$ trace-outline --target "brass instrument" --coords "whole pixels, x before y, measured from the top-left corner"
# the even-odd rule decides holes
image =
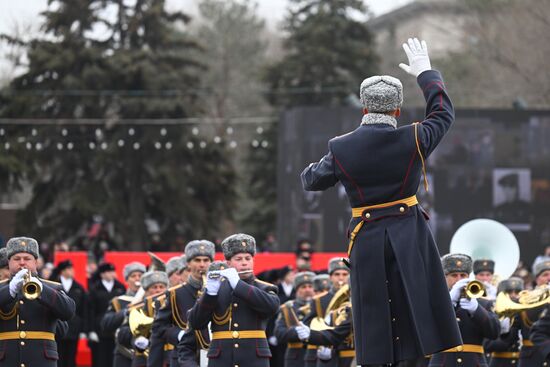
[[[165,272],[166,270],[166,266],[165,262],[153,253],[152,252],[148,252],[148,254],[151,260],[148,270],[149,271],[161,271]]]
[[[148,339],[150,338],[152,326],[154,319],[155,318],[147,316],[141,308],[133,308],[130,312],[128,317],[128,321],[131,333],[135,337],[143,336]],[[149,352],[148,348],[143,352],[148,358]]]
[[[41,290],[40,285],[36,282],[31,280],[31,274],[29,269],[23,279],[22,289],[22,293],[24,297],[28,300],[34,300],[38,298],[41,294]]]
[[[208,274],[208,278],[211,279],[217,279],[221,277],[222,275],[218,273],[214,273],[210,272]],[[248,274],[253,273],[253,270],[247,270],[238,272],[236,273],[240,275],[243,274]]]
[[[349,284],[344,284],[335,294],[331,300],[328,305],[325,313],[324,318],[320,315],[312,320],[310,326],[311,330],[320,331],[332,329],[339,324],[335,322],[337,319],[340,323],[343,319],[338,319],[339,312],[349,304],[350,300],[350,291]],[[334,321],[332,322],[333,326],[328,325],[325,320],[329,315]]]
[[[471,280],[464,288],[464,293],[466,297],[471,298],[480,298],[484,296],[485,292],[485,287],[482,282],[481,282],[477,280]]]
[[[518,302],[513,301],[508,294],[501,292],[498,295],[495,304],[495,313],[501,317],[511,317],[525,310],[536,308],[550,303],[550,287],[547,285],[539,287],[532,290],[524,290],[519,293]]]

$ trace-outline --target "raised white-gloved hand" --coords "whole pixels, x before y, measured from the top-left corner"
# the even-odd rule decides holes
[[[504,319],[500,320],[501,332],[499,333],[504,334],[505,334],[509,332],[511,328],[511,321],[509,317],[505,317]]]
[[[178,334],[177,338],[178,342],[181,341],[182,337],[186,334],[186,330],[181,330]]]
[[[475,311],[476,311],[479,305],[477,299],[475,298],[461,298],[460,301],[460,307],[465,310],[469,312],[471,316]]]
[[[310,328],[301,322],[300,323],[299,325],[295,327],[298,337],[301,340],[307,340],[309,337],[311,332]]]
[[[24,268],[17,272],[15,276],[12,279],[9,284],[9,291],[12,298],[15,298],[17,294],[20,290],[25,277],[28,271],[29,270]]]
[[[99,338],[96,332],[92,331],[93,332],[89,332],[88,336],[88,340],[93,342],[97,343],[99,342]]]
[[[456,282],[451,289],[449,293],[450,293],[450,297],[453,304],[456,305],[458,302],[462,293],[463,288],[471,281],[468,279],[463,279]]]
[[[42,283],[37,277],[31,276],[30,279],[30,281],[35,283],[38,284],[38,285],[40,289],[40,293],[43,289],[43,287]]]
[[[237,286],[237,284],[240,279],[239,274],[238,274],[236,269],[234,268],[226,268],[228,269],[221,270],[220,273],[223,276],[227,279],[233,289]]]
[[[213,279],[209,276],[212,274],[217,274],[219,275],[220,271],[212,271],[207,274],[206,289],[206,293],[213,296],[218,294],[219,289],[221,285],[221,278],[222,277],[218,276],[217,277]]]
[[[420,41],[416,38],[409,38],[407,43],[403,43],[403,48],[408,58],[409,65],[400,62],[399,67],[401,68],[406,72],[416,77],[417,77],[423,72],[427,70],[431,70],[431,65],[430,60],[428,54],[428,50],[427,45],[425,41]]]
[[[490,299],[495,300],[497,296],[497,287],[489,283],[484,283],[486,297]]]
[[[327,361],[331,359],[332,357],[332,349],[328,347],[324,346],[320,346],[317,350],[317,356],[320,360]]]
[[[146,337],[142,336],[138,336],[134,341],[134,347],[140,351],[143,351],[147,349],[149,345],[149,341]]]
[[[277,346],[278,345],[278,341],[276,336],[272,335],[274,336],[270,336],[268,339],[269,344],[273,346]]]

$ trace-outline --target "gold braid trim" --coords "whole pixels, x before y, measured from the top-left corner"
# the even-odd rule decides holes
[[[224,314],[220,316],[214,313],[213,318],[214,323],[218,325],[222,325],[227,323],[230,319],[232,315],[232,305],[231,305]]]
[[[17,313],[18,304],[16,303],[15,303],[12,310],[7,313],[5,313],[0,310],[0,319],[4,321],[6,321],[12,319]]]
[[[283,304],[281,307],[281,311],[282,311],[285,322],[286,327],[288,328],[290,327],[289,312],[289,311],[286,304]]]
[[[316,311],[318,317],[323,317],[323,312],[321,304],[321,298],[319,297],[315,299],[315,303]]]
[[[176,294],[175,289],[171,290],[170,291],[170,298],[172,314],[172,317],[175,322],[179,328],[183,329],[187,329],[187,324],[180,315],[176,300]]]
[[[122,308],[120,302],[118,298],[114,298],[112,301],[112,305],[115,312],[119,312],[121,309]]]
[[[210,345],[209,343],[205,341],[203,337],[201,332],[197,330],[195,330],[195,335],[200,347],[200,349],[208,349]]]

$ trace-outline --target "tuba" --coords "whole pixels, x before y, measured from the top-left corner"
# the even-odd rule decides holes
[[[28,300],[34,300],[38,298],[41,294],[41,289],[38,283],[35,282],[31,280],[31,274],[29,269],[24,277],[24,278],[22,286],[22,293],[24,297]]]

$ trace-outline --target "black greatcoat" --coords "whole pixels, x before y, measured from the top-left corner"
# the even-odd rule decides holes
[[[41,279],[43,287],[41,294],[36,300],[27,300],[19,293],[13,299],[9,291],[9,279],[0,283],[0,333],[3,337],[12,334],[12,336],[0,341],[0,366],[25,366],[56,367],[58,360],[57,344],[55,340],[32,338],[31,332],[42,332],[54,334],[58,331],[67,330],[67,325],[58,321],[69,321],[75,314],[75,303],[62,289],[61,284]],[[15,333],[19,338],[12,337]]]
[[[397,205],[383,209],[370,210],[370,218],[352,218],[349,228],[351,232],[361,220],[365,221],[355,240],[350,256],[353,314],[357,363],[361,365],[390,363],[417,358],[460,345],[461,340],[440,261],[440,256],[427,222],[427,216],[420,206]],[[418,151],[414,125],[408,125],[397,128],[385,123],[375,124],[363,124],[351,133],[330,140],[328,153],[317,163],[312,164],[303,171],[301,176],[304,189],[310,191],[326,190],[340,181],[345,188],[350,204],[354,208],[401,200],[416,194],[422,174],[422,163]],[[417,79],[427,101],[426,118],[417,127],[419,148],[424,158],[429,157],[454,121],[454,110],[439,72],[431,70],[422,73]],[[382,119],[392,118],[383,114]]]
[[[534,309],[523,311],[518,317],[521,323],[521,329],[523,340],[523,345],[521,349],[519,367],[550,366],[550,310],[543,306]],[[533,346],[525,346],[527,340],[534,344]]]
[[[234,290],[227,281],[223,281],[217,295],[209,295],[205,292],[189,312],[188,317],[189,325],[196,330],[204,329],[211,320],[211,329],[213,336],[208,353],[208,367],[269,367],[271,354],[266,337],[254,338],[239,338],[239,332],[250,331],[265,331],[269,319],[278,311],[280,304],[277,294],[277,286],[250,277],[244,280],[239,280]],[[235,339],[216,339],[214,333],[228,331],[235,335]]]

